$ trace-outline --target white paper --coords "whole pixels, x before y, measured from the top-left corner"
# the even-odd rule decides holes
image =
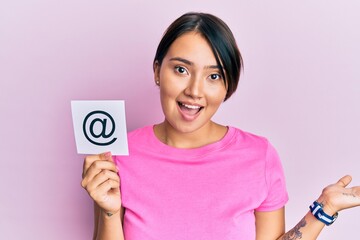
[[[128,149],[127,134],[125,112],[125,103],[121,100],[106,100],[88,101],[81,100],[77,101],[71,101],[71,105],[75,138],[78,154],[97,154],[110,151],[114,155],[128,155]]]

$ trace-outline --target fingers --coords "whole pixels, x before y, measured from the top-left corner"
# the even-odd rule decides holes
[[[97,190],[98,193],[103,196],[106,193],[113,189],[116,191],[113,191],[119,194],[120,192],[120,187],[119,182],[111,179],[108,179],[108,180],[99,185],[96,190]],[[104,200],[106,199],[101,199]]]
[[[83,178],[86,175],[88,170],[92,164],[96,161],[109,161],[114,162],[112,158],[111,152],[106,152],[101,154],[95,155],[91,155],[86,157],[84,161],[83,168]]]
[[[352,178],[350,175],[347,175],[343,177],[339,180],[337,180],[339,181],[335,184],[342,187],[345,187],[351,182]]]
[[[89,193],[93,191],[98,187],[104,183],[109,180],[116,182],[117,182],[116,188],[117,186],[119,189],[120,184],[120,180],[118,175],[115,172],[107,170],[103,170],[93,178],[92,181],[88,182],[85,186],[83,186]]]
[[[117,212],[118,207],[120,207],[120,204],[116,204],[119,206],[115,206],[111,204],[113,201],[120,202],[120,186],[118,181],[111,179],[107,179],[107,180],[100,184],[100,185],[96,186],[96,188],[91,191],[88,192],[92,199],[102,208],[107,209],[106,211],[110,211]],[[106,204],[107,206],[103,205]]]
[[[120,194],[120,180],[117,168],[110,152],[106,152],[98,155],[87,156],[84,161],[83,170],[83,178],[81,182],[82,187],[87,191],[90,196],[96,203],[100,208],[104,209],[108,212],[117,212],[121,206]]]
[[[110,177],[110,172],[115,173],[111,175],[115,176],[113,175],[115,174],[118,178],[117,173],[117,169],[114,163],[109,161],[99,160],[95,161],[94,161],[90,167],[88,169],[86,173],[83,177],[81,184],[85,189],[87,185],[94,180],[95,177],[100,174],[108,174]]]
[[[113,160],[110,152],[106,152],[98,155],[87,156],[84,161],[83,178],[81,183],[82,187],[88,190],[88,186],[98,174],[103,173],[101,174],[107,176],[107,178],[102,180],[104,181],[109,178],[113,177],[113,179],[118,179],[117,173],[118,171]],[[94,183],[96,184],[100,184],[102,183],[98,181]],[[113,172],[114,174],[109,173],[109,172]]]

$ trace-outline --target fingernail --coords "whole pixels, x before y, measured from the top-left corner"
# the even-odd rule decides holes
[[[110,157],[111,156],[111,152],[107,152],[103,155],[106,157]]]

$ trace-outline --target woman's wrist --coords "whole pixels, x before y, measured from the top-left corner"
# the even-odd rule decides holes
[[[323,211],[328,215],[332,216],[336,214],[338,212],[332,205],[324,196],[321,196],[315,201],[321,204],[322,206]]]
[[[116,218],[114,217],[119,216],[120,218],[120,209],[116,211],[109,211],[102,209],[101,210],[101,214],[103,218],[107,219]]]
[[[311,214],[318,220],[328,226],[332,224],[337,218],[338,214],[336,213],[332,215],[330,215],[324,211],[323,207],[325,206],[323,204],[318,202],[319,201],[315,201],[309,206]]]

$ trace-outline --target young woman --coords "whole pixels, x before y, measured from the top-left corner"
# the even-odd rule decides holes
[[[230,126],[223,126],[212,121],[212,117],[222,102],[229,98],[236,90],[242,65],[242,59],[231,31],[223,21],[213,15],[202,13],[189,13],[182,16],[172,23],[165,33],[158,47],[153,64],[155,84],[159,86],[162,109],[165,117],[163,122],[136,130],[128,134],[129,156],[112,156],[108,153],[85,157],[82,185],[95,202],[95,226],[94,239],[158,240],[219,239],[273,240],[278,239],[315,239],[326,224],[332,224],[338,211],[360,205],[360,187],[346,188],[351,180],[350,176],[343,177],[336,183],[326,187],[307,213],[293,229],[285,234],[284,206],[288,199],[282,167],[276,151],[266,139]]]

